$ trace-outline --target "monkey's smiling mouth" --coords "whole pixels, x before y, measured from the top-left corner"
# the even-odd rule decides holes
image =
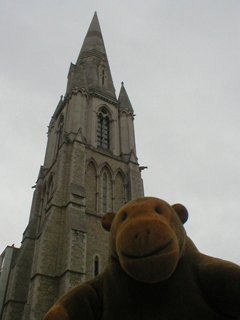
[[[164,245],[157,249],[147,254],[138,256],[134,255],[129,255],[125,253],[120,249],[121,256],[122,255],[126,257],[126,258],[133,259],[142,259],[147,258],[153,256],[162,251],[172,244],[173,243],[173,239],[172,239]]]

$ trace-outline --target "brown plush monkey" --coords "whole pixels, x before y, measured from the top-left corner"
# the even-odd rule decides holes
[[[156,198],[144,197],[132,201],[127,204],[117,213],[107,213],[102,219],[102,226],[110,232],[110,257],[108,266],[99,276],[71,290],[58,300],[43,320],[140,320],[207,320],[240,319],[240,267],[232,263],[222,260],[207,256],[199,252],[191,240],[187,237],[183,225],[189,216],[185,207],[180,204],[171,206],[164,201]]]

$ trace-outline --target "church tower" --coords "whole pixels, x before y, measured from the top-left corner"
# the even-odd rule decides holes
[[[124,204],[132,199],[143,195],[143,186],[136,154],[136,149],[134,133],[134,112],[123,83],[117,100],[97,14],[95,12],[76,63],[70,65],[66,93],[60,100],[54,112],[49,125],[47,146],[44,164],[40,169],[34,193],[28,226],[24,232],[21,247],[11,269],[2,317],[6,319],[17,320],[40,320],[57,299],[71,288],[95,276],[105,268],[108,256],[108,234],[103,229],[100,222],[103,214],[108,211],[116,211]]]

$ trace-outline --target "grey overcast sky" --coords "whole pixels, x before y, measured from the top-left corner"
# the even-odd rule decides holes
[[[189,219],[185,226],[188,234],[203,253],[240,263],[240,99],[239,95],[240,77],[240,1],[236,0],[123,0],[83,1],[37,0],[5,1],[1,0],[0,37],[1,41],[0,60],[1,69],[0,78],[1,110],[0,123],[1,150],[0,165],[0,254],[8,244],[20,246],[23,231],[27,225],[31,206],[33,191],[40,167],[43,163],[47,138],[47,127],[61,95],[65,94],[68,70],[71,62],[75,63],[94,13],[97,11],[117,95],[123,80],[136,115],[135,120],[135,132],[139,164],[149,166],[142,174],[146,194],[162,198],[171,204],[180,202],[189,209]]]

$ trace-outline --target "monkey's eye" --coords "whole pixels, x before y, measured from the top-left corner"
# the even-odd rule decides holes
[[[161,214],[162,214],[161,210],[157,207],[156,206],[155,211],[156,213]]]
[[[122,216],[122,221],[126,220],[127,216],[127,213],[125,211]]]

